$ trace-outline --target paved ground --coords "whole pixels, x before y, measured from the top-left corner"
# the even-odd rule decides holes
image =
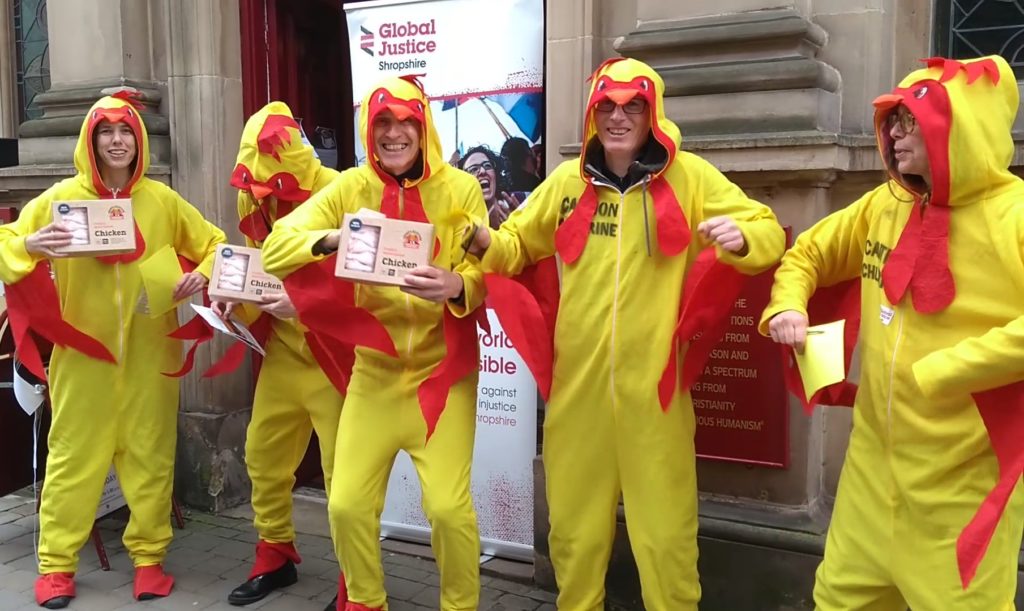
[[[106,611],[149,608],[167,611],[253,609],[280,611],[320,611],[336,592],[338,569],[327,533],[323,502],[301,498],[296,500],[296,522],[299,533],[298,545],[304,561],[298,566],[300,582],[249,607],[232,607],[225,602],[227,594],[248,576],[255,538],[247,508],[240,508],[220,517],[194,512],[187,514],[185,529],[176,531],[165,568],[176,577],[176,588],[169,597],[143,604],[132,599],[132,566],[120,540],[125,522],[123,516],[110,517],[99,523],[113,569],[103,572],[91,542],[82,550],[80,567],[76,580],[79,594],[69,608],[75,611]],[[33,601],[33,586],[36,575],[33,531],[38,527],[32,498],[14,495],[0,498],[0,611],[39,609]],[[428,546],[386,541],[382,542],[390,611],[425,611],[438,608],[438,574]],[[484,563],[480,609],[495,611],[554,611],[554,594],[529,586],[533,566],[497,560]]]

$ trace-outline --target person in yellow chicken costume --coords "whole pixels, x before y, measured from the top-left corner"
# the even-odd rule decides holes
[[[1014,149],[1011,128],[1018,110],[1018,87],[1013,71],[1002,58],[993,56],[964,62],[932,58],[875,101],[876,142],[891,179],[804,232],[782,261],[760,329],[778,341],[802,350],[806,339],[808,303],[815,291],[859,278],[861,291],[852,298],[860,301],[860,376],[852,430],[822,562],[817,571],[814,597],[817,609],[947,609],[989,611],[1013,609],[1024,516],[1024,497],[1019,490],[1024,461],[1024,368],[1024,182],[1008,170]]]
[[[338,249],[343,214],[368,207],[392,218],[431,223],[435,229],[433,266],[412,269],[405,288],[355,285],[355,302],[376,316],[393,338],[397,357],[358,347],[340,423],[335,456],[335,473],[329,503],[332,535],[347,584],[347,599],[339,592],[338,610],[365,611],[387,607],[379,544],[379,525],[390,468],[399,449],[408,452],[418,472],[440,572],[440,610],[476,610],[479,596],[479,540],[475,514],[470,495],[470,471],[474,441],[478,359],[476,323],[484,297],[483,278],[474,258],[466,256],[463,244],[474,223],[482,223],[487,213],[478,181],[470,175],[445,164],[425,94],[415,77],[389,78],[367,92],[360,109],[360,133],[369,161],[348,171],[285,218],[279,219],[263,247],[264,265],[269,272],[286,277],[300,267],[324,258]]]
[[[112,359],[99,359],[56,345],[49,368],[53,419],[48,439],[49,450],[40,509],[39,577],[35,589],[37,603],[48,608],[65,608],[75,594],[74,580],[79,550],[89,537],[107,473],[112,463],[131,513],[123,541],[135,567],[134,595],[141,600],[169,594],[174,580],[161,567],[172,536],[170,519],[179,390],[179,381],[160,374],[175,367],[181,355],[181,343],[166,336],[178,326],[174,309],[150,314],[146,303],[154,303],[156,295],[144,295],[150,258],[167,249],[199,264],[197,270],[183,275],[175,257],[170,257],[175,270],[170,278],[158,278],[149,286],[174,285],[173,294],[163,298],[176,301],[202,289],[211,270],[215,247],[225,236],[170,187],[146,177],[150,154],[146,129],[139,112],[126,97],[104,97],[94,104],[83,123],[73,158],[77,174],[54,185],[25,205],[17,222],[0,227],[0,277],[18,304],[27,289],[35,294],[27,300],[34,310],[47,309],[52,298],[59,298],[53,319],[39,321],[33,330],[48,338],[52,331],[45,326],[68,325],[96,339],[109,350]],[[56,249],[71,244],[72,234],[64,223],[53,221],[51,208],[54,201],[130,198],[135,222],[136,250],[127,254],[98,257],[65,257]],[[54,293],[45,260],[50,259],[57,286]]]
[[[681,304],[681,288],[701,249],[691,238],[691,226],[716,247],[720,260],[750,275],[771,267],[783,253],[785,235],[769,208],[749,199],[705,160],[679,151],[680,132],[664,115],[663,81],[651,67],[635,59],[605,61],[593,75],[584,118],[584,156],[562,163],[498,229],[477,232],[472,252],[483,252],[483,270],[511,276],[557,252],[563,262],[561,294],[554,334],[554,357],[543,454],[551,528],[549,542],[559,592],[556,606],[567,611],[603,610],[605,575],[613,543],[617,505],[622,494],[632,549],[639,569],[645,608],[654,611],[696,610],[700,595],[697,571],[697,494],[694,445],[695,417],[688,391],[659,394],[660,375],[679,349],[674,333]],[[727,314],[732,302],[724,300],[712,306]]]
[[[326,490],[330,493],[335,439],[343,399],[320,368],[307,343],[287,293],[267,296],[258,308],[244,307],[241,315],[250,326],[261,319],[271,327],[257,381],[251,419],[246,437],[246,465],[252,484],[252,503],[258,537],[253,568],[247,580],[227,596],[231,604],[244,605],[259,601],[278,588],[294,584],[297,579],[296,563],[302,562],[295,545],[295,531],[292,516],[292,490],[295,484],[295,473],[307,449],[313,429],[317,433]],[[286,103],[274,101],[257,111],[245,124],[231,184],[238,189],[239,228],[250,247],[261,247],[275,222],[334,180],[340,173],[322,165],[309,145],[303,142],[298,125]],[[226,314],[234,305],[213,303],[215,309]]]

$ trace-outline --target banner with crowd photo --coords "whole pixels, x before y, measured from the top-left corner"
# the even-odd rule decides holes
[[[383,77],[418,74],[426,90],[445,159],[480,180],[492,228],[498,226],[540,182],[542,170],[544,19],[543,0],[381,0],[344,5],[348,26],[356,126],[362,96]],[[472,488],[484,554],[533,560],[533,461],[536,451],[538,393],[529,371],[490,311],[491,333],[480,332],[481,359]],[[422,510],[419,480],[409,457],[402,452],[391,475],[382,522],[382,534],[389,537],[429,542],[429,527]],[[365,163],[367,155],[358,136],[355,143],[357,163]]]

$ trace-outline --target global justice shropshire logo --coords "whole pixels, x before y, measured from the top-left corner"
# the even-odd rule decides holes
[[[435,18],[422,22],[384,22],[375,31],[360,25],[360,50],[372,57],[379,57],[378,67],[379,71],[390,71],[426,68],[428,56],[437,50],[437,31]]]

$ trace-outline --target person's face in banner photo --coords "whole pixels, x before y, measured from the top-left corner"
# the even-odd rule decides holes
[[[469,150],[459,163],[459,167],[476,178],[480,184],[484,199],[487,206],[490,226],[496,229],[507,219],[510,213],[520,206],[520,202],[504,190],[507,186],[502,178],[502,167],[500,157],[485,145],[479,145]]]
[[[476,177],[480,184],[483,192],[484,200],[489,204],[494,202],[497,192],[497,169],[493,161],[484,152],[474,152],[467,156],[462,162],[464,170]]]
[[[420,153],[420,139],[421,125],[415,118],[409,117],[401,121],[389,110],[383,110],[375,117],[371,126],[374,144],[374,153],[385,171],[395,176],[400,176],[412,168]]]
[[[607,156],[633,160],[647,141],[651,125],[650,114],[647,103],[639,96],[635,96],[624,104],[620,105],[608,98],[594,105],[594,116],[597,134]]]

